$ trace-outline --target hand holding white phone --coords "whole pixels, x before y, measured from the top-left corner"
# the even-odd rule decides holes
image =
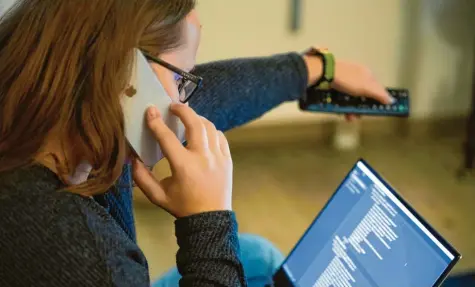
[[[147,169],[141,161],[133,160],[133,177],[138,186],[151,202],[161,207],[177,218],[189,216],[201,213],[217,211],[232,211],[232,160],[228,143],[223,133],[216,130],[215,126],[209,120],[199,116],[188,106],[181,104],[174,104],[170,110],[182,120],[186,128],[186,137],[188,144],[185,148],[174,134],[165,124],[160,117],[159,112],[152,107],[148,109],[148,126],[166,154],[172,172],[171,176],[161,180],[157,180],[151,171]]]
[[[136,49],[136,63],[132,74],[131,85],[136,91],[134,95],[130,96],[123,94],[121,101],[124,114],[126,138],[136,154],[146,166],[153,167],[157,162],[163,158],[163,153],[156,139],[148,127],[146,120],[146,112],[148,107],[153,106],[157,107],[165,124],[170,128],[182,144],[185,140],[185,132],[183,124],[179,118],[171,113],[169,108],[172,101],[152,69],[146,58],[140,50]]]
[[[136,63],[132,78],[131,85],[135,88],[135,93],[122,96],[122,103],[125,119],[125,131],[127,139],[140,160],[133,160],[133,178],[136,183],[152,203],[162,207],[176,217],[182,217],[204,212],[214,211],[231,210],[232,186],[232,161],[227,140],[222,132],[216,130],[215,126],[208,120],[198,115],[188,106],[181,104],[171,106],[172,102],[143,54],[137,49],[136,54]],[[165,156],[163,150],[167,156],[172,172],[171,176],[159,182],[148,168],[152,167]],[[187,147],[182,146],[185,140],[185,125],[186,133]]]

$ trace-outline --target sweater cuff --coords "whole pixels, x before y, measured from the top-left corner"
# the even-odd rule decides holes
[[[213,231],[237,231],[237,221],[234,212],[230,211],[215,211],[211,212],[206,212],[180,218],[175,221],[175,233],[178,239],[185,238],[193,234],[198,232]]]
[[[308,81],[309,73],[307,67],[307,66],[303,57],[302,54],[296,52],[293,52],[286,54],[280,56],[284,56],[288,57],[290,64],[290,68],[297,73],[298,85],[298,91],[295,95],[297,96],[294,100],[298,99],[303,95],[305,94],[308,86]]]
[[[177,263],[184,263],[190,260],[200,260],[200,258],[213,258],[217,259],[224,258],[231,258],[239,254],[238,229],[237,223],[234,212],[230,211],[216,211],[214,212],[208,212],[178,219],[175,223],[175,232],[179,249],[177,256]]]
[[[219,211],[198,214],[176,220],[175,224],[177,240],[179,247],[176,258],[177,266],[179,272],[182,276],[181,284],[184,286],[194,286],[201,285],[196,282],[207,282],[206,286],[242,286],[246,285],[244,271],[241,263],[239,257],[240,252],[237,231],[237,224],[234,213],[230,211]]]

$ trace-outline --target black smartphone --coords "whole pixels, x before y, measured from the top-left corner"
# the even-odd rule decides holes
[[[409,97],[409,91],[406,89],[402,89],[388,88],[387,90],[395,100],[392,104],[386,105],[372,99],[364,97],[356,97],[334,90],[321,90],[314,88],[309,88],[306,93],[299,101],[299,106],[301,110],[312,112],[317,112],[341,114],[357,114],[364,115],[385,116],[408,117],[410,112]]]

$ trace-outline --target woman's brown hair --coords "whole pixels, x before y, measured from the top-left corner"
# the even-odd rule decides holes
[[[84,183],[68,189],[73,192],[84,194],[95,194],[107,190],[120,176],[128,149],[124,134],[124,120],[119,99],[129,82],[134,61],[134,48],[139,48],[156,55],[176,48],[181,44],[184,18],[195,6],[194,0],[20,0],[0,18],[0,172],[24,167],[35,163],[42,154],[46,142],[53,130],[58,131],[63,151],[68,157],[58,163],[58,169],[70,174],[81,161],[85,160],[93,165],[92,178]]]

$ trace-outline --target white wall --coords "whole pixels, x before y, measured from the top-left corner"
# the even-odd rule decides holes
[[[474,27],[475,1],[471,0],[304,0],[303,26],[300,32],[292,34],[288,27],[290,0],[199,0],[198,8],[203,22],[203,38],[198,61],[207,61],[233,57],[265,55],[292,50],[300,51],[312,44],[320,44],[330,48],[338,58],[354,60],[369,65],[381,81],[387,86],[408,87],[412,94],[412,116],[420,118],[459,115],[467,112],[470,101],[471,86],[473,27]],[[287,120],[293,121],[315,119],[314,115],[300,113],[295,103],[289,103],[282,106],[264,117],[260,123]],[[328,118],[323,115],[316,118]]]
[[[303,25],[300,32],[293,34],[289,31],[289,14],[290,0],[198,0],[198,7],[203,23],[203,39],[199,55],[200,62],[226,58],[265,55],[288,51],[300,51],[313,44],[327,45],[339,58],[349,59],[367,64],[372,68],[380,80],[387,86],[408,87],[412,94],[412,117],[424,118],[434,116],[449,116],[463,114],[468,111],[470,102],[474,31],[475,23],[475,1],[471,0],[302,0],[304,4]],[[289,120],[294,121],[329,117],[325,116],[300,113],[295,103],[289,103],[282,106],[267,115],[259,122],[264,123]],[[0,11],[11,4],[15,0],[0,0]]]

